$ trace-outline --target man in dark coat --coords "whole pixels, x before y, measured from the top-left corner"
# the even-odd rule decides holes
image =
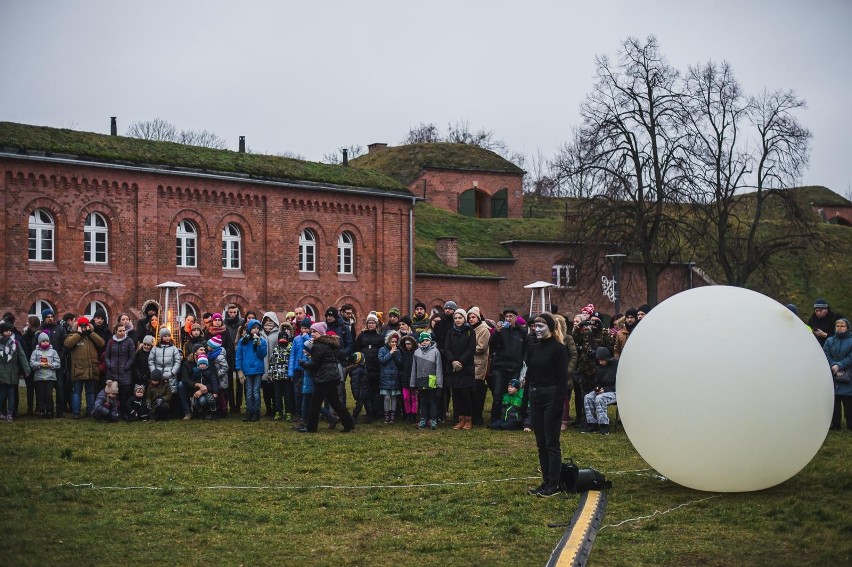
[[[833,312],[825,299],[819,298],[814,301],[814,311],[807,324],[812,330],[820,345],[823,346],[828,338],[834,335],[835,331],[835,324],[837,320],[843,318],[840,314]]]

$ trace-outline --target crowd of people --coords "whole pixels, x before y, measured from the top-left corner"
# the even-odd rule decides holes
[[[396,308],[368,313],[359,326],[352,305],[327,308],[321,321],[312,320],[301,305],[280,319],[275,312],[246,311],[231,303],[222,313],[205,313],[199,322],[187,315],[176,334],[159,320],[159,305],[150,301],[143,306],[144,317],[135,324],[126,313],[111,327],[103,310],[95,311],[91,319],[67,313],[58,322],[51,308],[29,318],[23,331],[16,328],[14,315],[6,313],[0,328],[0,420],[13,421],[18,415],[19,379],[26,382],[26,415],[46,417],[88,417],[107,422],[177,419],[219,419],[241,413],[246,423],[266,418],[291,423],[296,432],[316,432],[321,420],[351,432],[357,422],[409,423],[420,429],[435,429],[447,421],[455,431],[484,426],[499,430],[535,431],[544,482],[533,492],[545,496],[556,487],[560,467],[559,434],[573,427],[584,433],[610,434],[608,406],[616,402],[617,362],[631,334],[651,308],[646,304],[609,318],[590,304],[568,319],[553,305],[549,312],[523,317],[512,308],[489,320],[476,305],[464,310],[452,300],[427,311],[427,305],[418,302],[410,316]],[[852,341],[848,320],[833,312],[826,301],[819,298],[807,323],[826,354],[835,385],[836,399],[832,427],[839,430],[843,413],[849,428],[852,405]],[[354,407],[347,409],[347,381]],[[491,408],[484,407],[490,390]]]

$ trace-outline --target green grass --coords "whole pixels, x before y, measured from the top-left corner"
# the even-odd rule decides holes
[[[525,488],[539,483],[533,435],[520,432],[454,431],[445,425],[436,432],[420,432],[408,425],[359,425],[354,435],[321,429],[317,435],[300,435],[281,422],[246,424],[235,418],[213,422],[180,422],[107,425],[85,421],[22,419],[0,426],[0,504],[2,508],[0,551],[5,565],[94,564],[119,560],[122,564],[351,565],[543,565],[564,531],[547,527],[550,522],[568,522],[578,504],[579,496],[540,499],[526,495]],[[852,432],[831,432],[817,456],[799,475],[777,487],[755,493],[718,495],[687,489],[653,475],[622,431],[606,438],[569,432],[562,435],[563,454],[605,473],[613,482],[603,528],[596,539],[589,565],[838,565],[852,562],[852,524],[848,512],[848,495],[852,486]],[[645,520],[621,522],[683,506]],[[131,490],[107,487],[146,487]]]

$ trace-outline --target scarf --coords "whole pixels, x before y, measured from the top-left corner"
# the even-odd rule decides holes
[[[11,338],[13,337],[7,337],[3,336],[5,337],[0,338],[0,361],[5,362],[9,362],[14,360],[15,353],[17,346],[17,342]]]

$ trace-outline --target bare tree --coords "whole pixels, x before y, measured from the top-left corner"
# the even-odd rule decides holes
[[[532,154],[529,163],[529,169],[524,178],[524,192],[530,194],[538,196],[555,197],[559,189],[558,181],[553,173],[553,169],[549,161],[543,154],[539,148],[536,153]]]
[[[140,139],[156,141],[176,141],[177,131],[174,125],[169,122],[157,117],[155,119],[147,121],[138,121],[131,123],[127,130],[126,136]]]
[[[441,134],[439,128],[433,123],[426,124],[422,122],[417,126],[410,128],[408,133],[401,143],[403,144],[432,143],[441,141]]]
[[[593,89],[581,106],[582,126],[576,129],[571,143],[564,147],[555,163],[566,186],[576,189],[580,196],[591,197],[581,201],[583,221],[576,238],[610,243],[623,253],[638,255],[642,259],[649,305],[657,304],[659,276],[664,266],[686,255],[683,221],[673,205],[683,199],[683,172],[680,166],[684,156],[680,96],[677,90],[679,75],[661,55],[656,38],[649,36],[644,44],[632,37],[622,43],[617,63],[613,64],[605,57],[596,57],[597,76]]]
[[[780,252],[804,247],[818,241],[809,215],[786,189],[798,179],[808,160],[808,145],[811,134],[798,123],[793,113],[805,105],[790,92],[763,93],[760,97],[746,98],[729,64],[710,63],[690,68],[684,86],[684,117],[688,135],[687,177],[693,208],[696,241],[706,243],[706,255],[719,264],[729,285],[745,286],[750,276],[767,265],[770,258]],[[768,223],[767,212],[768,207],[776,208],[773,223]]]
[[[227,149],[227,144],[225,140],[221,138],[211,131],[205,130],[196,131],[192,130],[181,130],[174,141],[184,144],[215,149]]]
[[[344,149],[347,150],[347,159],[353,159],[365,153],[364,147],[359,144],[353,144],[348,146],[339,146],[336,152],[324,154],[321,161],[328,164],[337,165],[342,163],[342,154]]]

